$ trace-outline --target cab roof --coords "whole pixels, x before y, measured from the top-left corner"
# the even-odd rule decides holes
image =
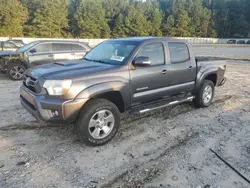
[[[141,42],[152,41],[156,40],[154,41],[172,41],[185,42],[184,40],[168,37],[154,37],[150,36],[148,37],[132,37],[122,38],[112,39],[114,42],[115,40],[122,41],[134,41]]]

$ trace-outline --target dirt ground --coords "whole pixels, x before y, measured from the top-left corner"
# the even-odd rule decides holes
[[[163,187],[168,188],[190,187],[199,188],[215,188],[219,187],[232,188],[250,187],[248,183],[222,162],[211,152],[210,148],[214,150],[234,167],[248,178],[250,177],[250,62],[242,61],[228,61],[228,67],[226,75],[228,79],[225,85],[216,89],[214,102],[211,107],[203,109],[196,109],[191,103],[187,103],[140,116],[134,116],[123,120],[121,128],[113,140],[107,145],[100,147],[87,147],[79,141],[72,125],[48,125],[44,123],[39,123],[21,107],[19,100],[19,88],[22,82],[13,82],[4,76],[0,76],[0,187],[23,187],[27,188],[40,187],[60,187],[64,188],[77,187],[115,187],[134,188],[138,187],[153,188]]]

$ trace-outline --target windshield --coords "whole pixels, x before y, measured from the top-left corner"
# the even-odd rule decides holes
[[[106,41],[102,43],[90,51],[85,57],[86,60],[92,61],[96,61],[102,63],[112,64],[117,65],[122,65],[129,57],[138,44],[138,42],[130,41],[117,41],[113,40],[115,41]]]
[[[38,42],[39,41],[36,41],[29,43],[23,46],[18,49],[17,48],[17,52],[24,52],[31,48],[33,46],[37,44]]]

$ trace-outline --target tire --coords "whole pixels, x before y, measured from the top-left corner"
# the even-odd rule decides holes
[[[23,75],[26,69],[26,67],[20,63],[9,63],[7,70],[7,74],[10,78],[11,79],[17,81],[17,80],[21,80],[23,79]]]
[[[211,104],[213,100],[214,94],[214,89],[215,87],[213,82],[209,80],[204,80],[203,84],[200,88],[196,95],[195,96],[194,103],[196,106],[197,107],[209,107]],[[207,95],[204,93],[207,92]]]
[[[109,101],[104,99],[95,99],[90,101],[85,105],[81,111],[79,116],[76,122],[76,130],[82,142],[83,142],[87,145],[94,146],[98,146],[106,144],[108,142],[114,137],[118,130],[120,126],[120,113],[116,105]]]

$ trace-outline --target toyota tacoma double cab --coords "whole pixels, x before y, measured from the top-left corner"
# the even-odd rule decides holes
[[[197,107],[208,107],[212,102],[214,95],[215,86],[221,86],[225,81],[226,62],[222,61],[218,61],[200,60],[195,58],[189,45],[183,41],[170,38],[148,37],[133,37],[131,38],[114,39],[105,41],[94,48],[81,60],[57,62],[36,67],[27,70],[24,75],[24,79],[20,91],[21,103],[27,111],[31,113],[37,119],[47,122],[63,124],[71,123],[75,124],[76,129],[82,141],[89,145],[96,146],[105,144],[112,139],[119,129],[120,123],[120,116],[122,113],[131,114],[140,114],[164,107],[188,101],[193,101]]]

